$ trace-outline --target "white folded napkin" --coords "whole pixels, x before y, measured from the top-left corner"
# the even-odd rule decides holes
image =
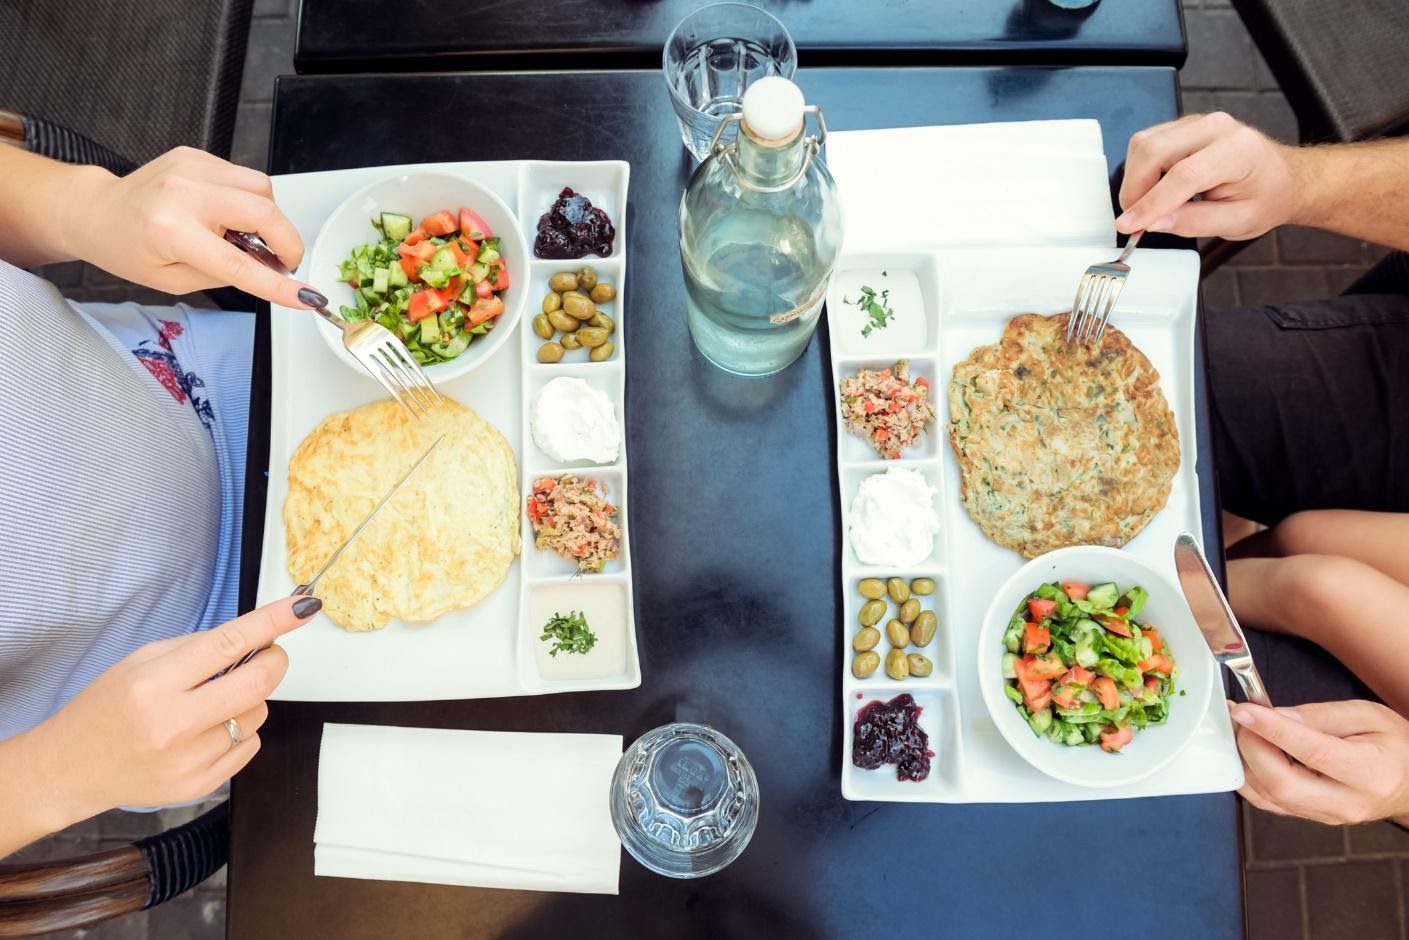
[[[623,747],[618,735],[513,733],[333,724],[324,724],[318,779],[318,808],[315,832],[315,875],[553,891],[617,894],[621,847],[609,817],[609,784]]]
[[[1115,244],[1108,171],[1099,124],[1094,120],[1062,120],[942,126],[836,132],[829,135],[825,159],[839,186],[845,226],[845,252],[852,253],[906,249],[1034,245],[1106,246]]]

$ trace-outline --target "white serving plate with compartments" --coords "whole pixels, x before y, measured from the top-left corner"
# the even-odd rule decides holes
[[[527,517],[521,513],[523,548],[500,587],[474,607],[450,612],[430,623],[392,622],[378,632],[348,633],[323,616],[279,640],[289,656],[289,671],[271,698],[298,701],[398,701],[462,699],[638,687],[641,680],[635,628],[627,505],[627,462],[624,437],[618,461],[608,465],[557,466],[531,442],[527,413],[539,389],[557,374],[579,376],[609,395],[625,428],[625,346],[621,340],[626,270],[626,213],[629,166],[623,162],[496,161],[374,167],[273,177],[275,200],[299,230],[309,251],[324,220],[351,194],[382,178],[425,171],[464,176],[495,192],[515,212],[531,249],[536,221],[566,185],[606,210],[618,230],[611,257],[562,261],[529,259],[529,299],[514,335],[474,372],[437,385],[442,392],[477,410],[508,439],[519,463],[522,503],[535,477],[570,472],[602,481],[617,508],[623,533],[621,553],[601,574],[573,577],[574,566],[552,553],[537,551]],[[258,596],[260,605],[289,594],[295,586],[286,566],[283,514],[289,458],[302,440],[325,417],[386,396],[376,381],[347,367],[319,337],[317,321],[308,312],[274,306],[271,311],[271,423],[268,490]],[[552,274],[589,264],[618,289],[617,299],[605,307],[618,322],[614,357],[600,364],[586,361],[584,352],[558,365],[536,362],[537,340],[530,327]],[[599,678],[545,679],[536,662],[537,639],[554,603],[572,597],[567,590],[582,591],[583,606],[605,605],[624,609],[625,635],[619,671]],[[335,272],[311,272],[307,255],[296,276],[315,285],[335,277]]]
[[[1026,763],[1001,736],[984,703],[974,668],[977,639],[992,595],[1026,559],[987,540],[960,503],[958,465],[948,444],[948,386],[953,367],[976,347],[997,342],[1008,319],[1025,312],[1056,313],[1069,309],[1077,280],[1088,265],[1112,258],[1111,247],[851,253],[840,260],[829,291],[828,314],[834,400],[840,379],[862,367],[880,369],[909,358],[913,375],[928,378],[938,418],[932,432],[897,460],[881,460],[864,440],[845,431],[837,401],[837,462],[842,522],[841,570],[843,596],[841,789],[847,799],[920,802],[1038,802],[1120,798],[1226,791],[1242,786],[1242,772],[1220,683],[1214,682],[1208,702],[1176,701],[1172,707],[1201,709],[1205,714],[1196,734],[1177,757],[1158,772],[1119,787],[1089,788],[1053,779]],[[1194,358],[1199,259],[1193,251],[1139,250],[1131,260],[1132,272],[1113,320],[1156,366],[1180,434],[1181,462],[1167,505],[1124,550],[1174,579],[1172,548],[1180,531],[1201,532],[1195,460]],[[910,569],[898,570],[862,565],[851,546],[846,517],[862,479],[895,465],[919,470],[938,492],[936,503],[943,525],[928,560]],[[871,678],[856,680],[850,669],[861,598],[856,587],[864,577],[932,577],[939,589],[921,605],[937,613],[940,627],[930,646],[919,651],[935,663],[929,677],[892,680],[881,667]],[[909,692],[923,710],[919,720],[934,753],[930,776],[922,782],[897,781],[893,765],[865,771],[851,764],[853,723],[860,708],[872,700],[885,700]],[[859,335],[866,316],[841,298],[855,299],[862,272],[914,272],[920,284],[921,310],[896,310],[896,318],[922,317],[923,329],[875,330],[868,339]],[[884,635],[876,649],[883,657],[890,647]],[[1208,655],[1197,648],[1174,655]]]

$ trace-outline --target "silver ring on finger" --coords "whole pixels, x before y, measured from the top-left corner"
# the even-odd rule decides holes
[[[240,726],[235,718],[231,718],[224,721],[224,726],[230,738],[232,748],[239,744],[243,739]]]

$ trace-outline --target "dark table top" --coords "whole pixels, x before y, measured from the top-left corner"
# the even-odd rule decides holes
[[[772,379],[742,380],[712,368],[693,350],[685,326],[675,218],[688,168],[666,94],[654,71],[565,75],[463,75],[280,79],[276,92],[270,169],[276,173],[418,161],[527,158],[627,159],[631,162],[627,307],[620,320],[629,337],[627,403],[638,635],[643,682],[638,690],[455,702],[330,704],[273,702],[259,757],[234,780],[228,928],[231,937],[607,937],[894,936],[897,916],[924,935],[1022,936],[1034,929],[1033,905],[1072,918],[1067,891],[1086,899],[1076,922],[1086,937],[1117,929],[1098,899],[1115,899],[1117,916],[1173,936],[1239,937],[1243,921],[1235,801],[1230,794],[1076,804],[948,805],[850,803],[840,795],[839,523],[826,335],[818,334],[801,360]],[[619,896],[588,896],[315,878],[312,861],[319,737],[324,721],[503,730],[621,733],[628,740],[678,717],[710,722],[736,740],[755,765],[762,792],[761,818],[749,849],[723,873],[695,882],[653,876],[623,852]],[[1134,130],[1176,114],[1176,77],[1171,69],[1017,69],[871,70],[806,70],[799,83],[837,129],[936,123],[1094,116],[1102,121],[1110,163],[1117,165]],[[252,586],[258,564],[267,442],[268,381],[256,377],[244,578]],[[1113,863],[1104,886],[1073,881],[1049,897],[1023,887],[1060,857],[1063,846],[1087,863]],[[1207,542],[1219,545],[1205,426],[1199,429]],[[596,133],[578,134],[568,155],[556,130],[562,114],[589,112]],[[407,101],[441,134],[404,134]],[[267,308],[256,363],[267,355]]]
[[[700,0],[510,0],[493,5],[420,0],[375,7],[359,0],[302,0],[294,62],[300,73],[473,69],[660,68],[663,43],[677,22],[704,3]],[[1187,52],[1179,0],[1106,0],[1084,10],[1063,10],[1044,0],[753,0],[783,21],[795,40],[803,67],[834,65],[1072,64],[1183,65]]]

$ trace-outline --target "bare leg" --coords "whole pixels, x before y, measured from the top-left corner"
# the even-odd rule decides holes
[[[1338,510],[1319,510],[1295,513],[1273,528],[1238,542],[1227,554],[1232,558],[1261,557],[1286,557],[1296,555],[1334,555],[1358,560],[1405,584],[1409,584],[1409,514]]]
[[[1221,515],[1225,550],[1257,533],[1259,529],[1259,524],[1224,510]]]
[[[1409,612],[1409,587],[1365,563],[1351,558],[1320,555],[1298,555],[1286,558],[1248,558],[1228,562],[1229,600],[1238,618],[1247,626],[1299,636],[1319,645],[1342,662],[1391,707],[1409,716],[1409,652],[1402,612]]]

